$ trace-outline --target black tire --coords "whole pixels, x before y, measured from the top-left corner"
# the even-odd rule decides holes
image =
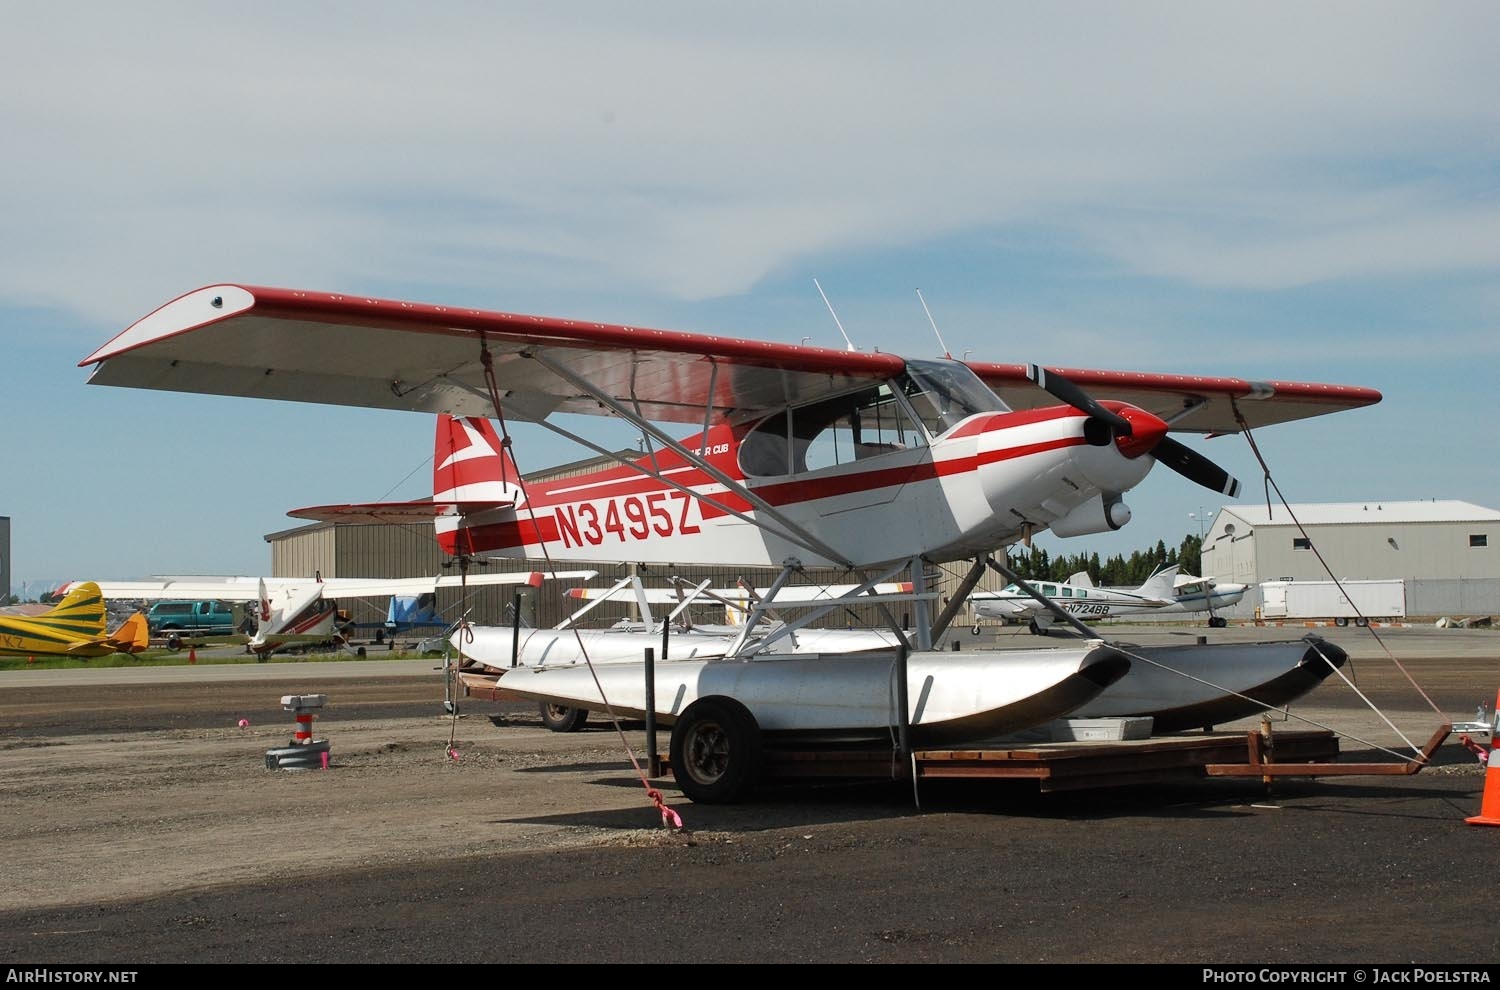
[[[1220,617],[1211,617],[1208,623],[1209,627],[1214,628],[1223,628],[1227,627],[1228,621],[1226,618]]]
[[[1032,635],[1044,635],[1042,628],[1034,618],[1029,624],[1029,630]]]
[[[1348,618],[1340,617],[1333,620],[1336,627],[1347,627],[1349,623]]]
[[[761,731],[753,715],[741,702],[723,696],[700,698],[688,706],[673,727],[670,745],[670,759],[673,776],[684,795],[696,803],[711,804],[732,803],[747,795],[759,779],[762,759]]]
[[[590,712],[586,709],[569,707],[541,701],[539,708],[541,719],[545,727],[555,732],[577,732],[585,726]]]
[[[1368,619],[1364,617],[1360,617],[1355,620],[1356,626],[1363,628],[1368,627],[1369,623]]]
[[[174,652],[178,652],[182,649],[183,643],[181,637],[174,632],[166,637],[166,645],[168,649]]]
[[[972,636],[977,636],[981,634],[981,629],[980,624],[976,622],[972,627],[971,632]]]

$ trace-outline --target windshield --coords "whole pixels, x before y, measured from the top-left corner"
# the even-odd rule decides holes
[[[905,374],[898,380],[907,399],[929,432],[934,437],[944,433],[962,420],[977,413],[1008,412],[1008,408],[990,388],[964,363],[948,360],[907,360]]]

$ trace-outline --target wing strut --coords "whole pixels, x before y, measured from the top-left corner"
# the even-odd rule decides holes
[[[868,594],[878,585],[910,565],[908,561],[901,561],[878,573],[872,579],[865,571],[857,572],[865,579],[863,583],[841,594],[824,599],[780,603],[779,607],[785,609],[809,609],[808,613],[800,618],[783,624],[755,644],[755,652],[765,652],[770,644],[803,628],[833,611],[855,604],[876,606],[881,610],[898,642],[909,649],[912,645],[888,608],[892,602],[913,602],[925,608],[939,594],[934,591]],[[780,582],[767,589],[767,595],[754,602],[745,630],[726,655],[737,656],[749,642],[750,630],[763,614],[778,606],[774,594],[780,590]],[[794,562],[788,562],[787,569],[794,568]],[[782,575],[788,575],[790,570],[784,570]]]
[[[795,534],[794,542],[847,569],[852,569],[854,564],[837,551],[789,519],[745,486],[709,463],[707,459],[690,451],[676,440],[607,394],[539,351],[532,351],[529,356],[557,375],[584,392],[634,426],[649,434],[690,463],[752,504],[763,514],[773,519],[791,534]],[[703,499],[701,493],[683,487],[693,498]],[[762,525],[754,520],[747,520],[757,525]]]

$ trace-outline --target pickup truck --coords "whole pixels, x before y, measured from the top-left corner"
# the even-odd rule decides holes
[[[170,636],[174,634],[189,633],[204,635],[229,635],[235,632],[236,618],[232,604],[215,600],[199,600],[195,601],[161,601],[151,605],[146,617],[151,636]]]

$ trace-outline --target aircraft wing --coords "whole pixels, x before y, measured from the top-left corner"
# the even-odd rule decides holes
[[[399,596],[413,596],[431,592],[439,588],[450,588],[527,584],[538,587],[544,580],[590,580],[597,576],[598,571],[578,570],[554,572],[512,572],[481,574],[471,572],[465,579],[458,575],[395,579],[366,579],[362,578],[324,579],[328,597],[343,598]]]
[[[822,586],[784,586],[778,593],[772,605],[784,605],[832,602],[860,586],[854,584]],[[612,600],[632,603],[639,600],[633,588],[598,588],[574,587],[565,592],[566,597],[584,600]],[[698,597],[697,602],[704,605],[713,605],[716,599],[726,599],[739,603],[748,603],[748,595],[743,588],[712,589],[712,598],[707,593]],[[649,604],[679,604],[691,589],[687,589],[682,597],[675,590],[667,588],[644,588],[644,593]],[[910,594],[914,588],[912,582],[888,582],[875,585],[869,593],[879,595]],[[756,597],[764,597],[769,591],[765,588],[757,588]],[[859,598],[851,598],[849,603],[860,604]]]
[[[1382,400],[1381,392],[1367,387],[1282,381],[1252,381],[1234,378],[1063,368],[1047,368],[1083,388],[1092,398],[1126,402],[1153,413],[1168,423],[1172,431],[1218,434],[1237,433],[1243,429],[1234,415],[1237,409],[1251,429],[1374,404]],[[1057,400],[1026,378],[1027,365],[969,362],[969,366],[1014,410],[1056,405]]]
[[[321,582],[313,578],[264,578],[268,592],[307,588],[320,582],[327,598],[365,598],[417,595],[434,592],[439,588],[471,587],[522,584],[538,585],[543,580],[577,581],[594,579],[598,572],[592,569],[554,572],[534,572],[470,573],[465,580],[458,575],[406,578],[324,578]],[[124,582],[99,582],[102,597],[108,600],[214,600],[242,602],[259,600],[259,578],[232,577],[214,581],[201,579]]]
[[[537,421],[554,412],[610,414],[595,398],[585,395],[569,376],[590,384],[651,420],[702,423],[710,402],[716,417],[749,418],[848,388],[851,383],[883,380],[905,367],[901,357],[635,327],[377,299],[352,295],[224,284],[191,291],[133,324],[79,363],[96,365],[90,383],[473,416],[494,416],[486,373],[487,360],[507,417]]]

